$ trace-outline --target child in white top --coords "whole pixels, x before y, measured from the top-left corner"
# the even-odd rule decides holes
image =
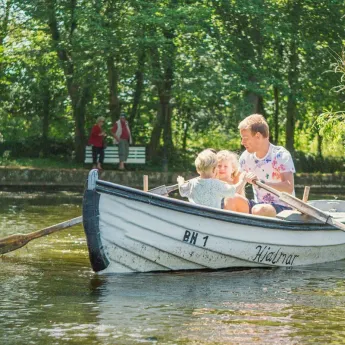
[[[230,185],[221,181],[216,178],[216,170],[218,162],[216,154],[208,149],[201,152],[197,157],[195,161],[196,170],[200,176],[187,182],[185,182],[184,178],[180,176],[177,179],[180,195],[183,197],[188,197],[190,202],[206,206],[217,208],[222,208],[225,197],[233,197],[235,193],[242,189],[246,183],[243,175],[237,185]]]
[[[240,180],[241,175],[239,161],[239,156],[235,153],[228,150],[222,150],[217,153],[218,164],[217,167],[217,178],[224,182],[232,185],[237,184]],[[245,196],[244,188],[238,193]]]

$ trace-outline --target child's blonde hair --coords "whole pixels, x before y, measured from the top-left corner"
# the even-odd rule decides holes
[[[217,156],[214,152],[209,149],[206,149],[199,153],[195,161],[196,170],[199,172],[206,172],[213,168],[216,168],[218,163]]]
[[[228,161],[231,163],[232,169],[233,170],[231,176],[232,179],[240,174],[239,168],[239,156],[235,153],[228,150],[222,150],[217,153],[217,158],[218,162],[227,161]]]

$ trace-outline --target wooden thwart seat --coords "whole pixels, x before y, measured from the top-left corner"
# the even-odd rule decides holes
[[[307,215],[301,213],[301,212],[294,210],[284,210],[277,214],[276,217],[283,220],[295,222],[317,223],[322,223],[322,222],[314,218]],[[345,212],[330,212],[331,216],[337,220],[343,223],[345,222]]]
[[[146,164],[146,150],[145,146],[129,146],[129,153],[127,163],[132,164]],[[118,146],[109,146],[105,149],[104,164],[114,164],[119,163]],[[87,163],[92,163],[92,146],[86,146],[85,153],[85,158],[84,163],[89,164]]]

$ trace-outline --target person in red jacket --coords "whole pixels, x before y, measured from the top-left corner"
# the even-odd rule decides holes
[[[105,121],[105,117],[101,116],[97,118],[96,124],[92,127],[91,133],[88,144],[92,146],[93,168],[98,168],[96,169],[102,170],[102,165],[104,160],[104,156],[105,140],[106,134],[103,130],[102,127]],[[98,156],[99,156],[99,160],[97,161]]]
[[[120,119],[116,121],[112,129],[112,131],[114,138],[115,143],[119,145],[119,170],[125,170],[125,168],[124,164],[126,161],[128,157],[129,151],[129,146],[132,142],[132,140],[131,133],[129,128],[128,121],[126,121],[126,114],[122,113],[121,112]]]

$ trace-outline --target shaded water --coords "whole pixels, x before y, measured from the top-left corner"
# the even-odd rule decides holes
[[[26,247],[0,257],[0,344],[235,344],[345,344],[345,261],[290,270],[284,269],[256,269],[240,271],[195,272],[152,274],[127,274],[97,276],[90,269],[84,234],[81,226],[76,226],[30,242]],[[0,237],[21,232],[26,233],[81,215],[81,195],[66,193],[46,194],[42,193],[22,194],[0,193]]]

